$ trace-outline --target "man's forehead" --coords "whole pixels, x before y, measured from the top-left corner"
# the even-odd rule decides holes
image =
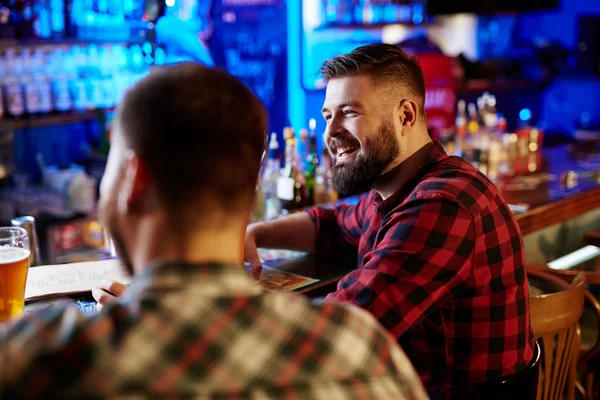
[[[329,80],[326,90],[326,96],[324,106],[327,108],[331,107],[334,108],[347,104],[363,106],[377,99],[374,86],[371,78],[367,76],[362,75],[360,76],[353,76],[336,78]]]

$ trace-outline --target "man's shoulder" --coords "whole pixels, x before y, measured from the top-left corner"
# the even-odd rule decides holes
[[[349,375],[357,376],[363,374],[370,375],[369,371],[384,370],[395,375],[402,374],[408,377],[413,377],[412,369],[399,370],[399,365],[410,365],[410,363],[396,342],[390,335],[369,312],[353,304],[330,301],[316,303],[303,296],[289,293],[269,293],[267,302],[280,324],[288,324],[295,327],[295,331],[303,331],[309,334],[307,338],[317,334],[327,350],[322,356],[328,358],[335,364],[341,362]]]
[[[384,332],[371,314],[364,310],[351,304],[338,302],[316,302],[304,296],[293,293],[279,292],[271,292],[264,295],[266,299],[265,304],[269,308],[268,312],[273,313],[273,317],[276,317],[293,324],[302,325],[309,329],[315,328],[311,323],[315,318],[324,320],[329,324],[338,326],[347,329],[359,329],[364,333],[372,334],[373,333],[378,334]],[[369,336],[362,336],[366,341]]]
[[[470,214],[475,215],[479,214],[481,210],[486,208],[490,202],[495,201],[499,196],[498,188],[483,174],[467,162],[459,157],[451,157],[439,163],[426,173],[416,186],[407,200],[432,199],[438,199],[455,203],[465,208]]]

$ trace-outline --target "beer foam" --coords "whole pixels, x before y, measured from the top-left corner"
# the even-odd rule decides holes
[[[30,250],[22,248],[11,247],[7,246],[0,246],[0,264],[4,264],[16,262],[20,261],[29,257],[30,255]]]

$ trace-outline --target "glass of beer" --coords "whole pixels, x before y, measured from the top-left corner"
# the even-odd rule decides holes
[[[20,317],[24,314],[24,299],[26,282],[30,261],[30,252],[29,239],[27,233],[23,228],[15,227],[0,227],[0,322]]]

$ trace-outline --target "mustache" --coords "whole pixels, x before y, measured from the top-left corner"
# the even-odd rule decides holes
[[[357,139],[352,136],[348,136],[350,137],[340,138],[331,138],[328,143],[328,147],[331,152],[336,152],[337,149],[343,147],[360,147],[360,143]]]

